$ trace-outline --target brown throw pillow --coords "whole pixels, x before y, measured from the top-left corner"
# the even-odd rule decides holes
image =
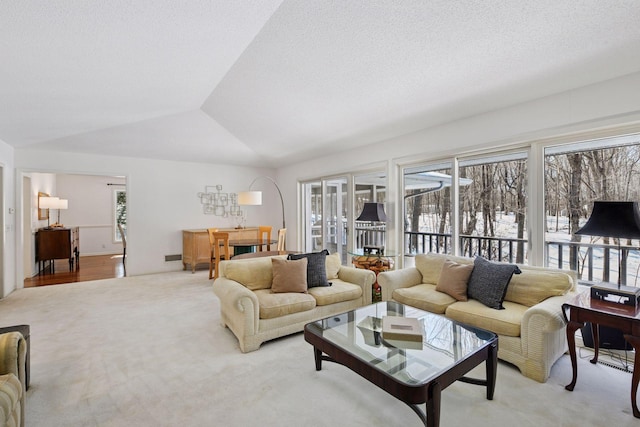
[[[307,293],[307,259],[303,258],[299,260],[289,260],[273,257],[272,262],[273,280],[271,288],[272,293],[284,293],[288,292],[299,293]]]
[[[459,264],[449,260],[445,260],[438,282],[436,286],[436,290],[447,294],[459,301],[467,301],[467,282],[473,270],[474,266],[472,265]]]

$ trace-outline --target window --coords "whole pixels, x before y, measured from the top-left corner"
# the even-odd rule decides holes
[[[547,266],[575,270],[580,278],[592,281],[612,281],[637,285],[640,265],[640,253],[632,241],[575,235],[576,231],[585,223],[590,215],[594,201],[640,201],[640,135],[628,135],[549,147],[545,149],[544,163],[545,191],[545,262]],[[618,256],[622,262],[619,269]],[[619,254],[618,242],[622,246]]]
[[[404,206],[405,254],[412,254],[432,252],[455,253],[472,257],[478,255],[491,259],[522,263],[526,262],[527,157],[527,152],[496,154],[459,160],[457,178],[453,173],[455,159],[430,165],[406,167],[403,172],[404,182]],[[453,224],[458,226],[459,241],[453,241]],[[452,193],[459,195],[457,199],[452,198]]]
[[[453,182],[451,161],[441,164],[413,167],[404,169],[404,208],[405,254],[411,254],[431,252],[437,252],[450,253],[452,249],[451,240],[451,187]]]
[[[489,156],[459,161],[459,193],[460,213],[459,218],[461,254],[469,256],[479,255],[489,259],[512,262],[526,263],[526,249],[527,169],[527,152],[513,153]]]
[[[121,242],[122,240],[118,226],[120,223],[126,232],[127,224],[127,209],[126,190],[114,190],[114,216],[113,214],[114,222],[113,226],[114,232],[114,242]]]

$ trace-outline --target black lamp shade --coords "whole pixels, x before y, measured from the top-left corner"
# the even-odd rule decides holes
[[[591,215],[586,224],[574,233],[580,235],[589,235],[603,237],[635,239],[640,239],[640,215],[637,202],[619,201],[595,201]]]
[[[381,203],[375,203],[371,202],[369,203],[365,203],[362,211],[360,215],[356,220],[357,221],[385,222],[387,221],[387,217],[384,211],[384,205]]]

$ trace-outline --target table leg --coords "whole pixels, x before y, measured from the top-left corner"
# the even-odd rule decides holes
[[[592,364],[596,364],[599,356],[599,327],[596,323],[595,325],[592,321],[591,326],[594,349],[594,356],[590,361]]]
[[[441,388],[440,384],[436,380],[430,384],[427,392],[426,411],[426,416],[425,425],[428,427],[438,427],[440,419],[441,393]]]
[[[624,337],[626,341],[630,343],[633,347],[635,352],[634,363],[634,368],[632,378],[631,397],[631,401],[633,412],[634,417],[640,418],[640,411],[637,404],[637,396],[638,386],[640,379],[640,369],[635,369],[635,367],[640,367],[640,337],[625,334]]]
[[[577,380],[577,360],[575,344],[575,334],[576,330],[583,326],[583,323],[578,322],[574,321],[569,321],[566,327],[567,340],[568,344],[572,368],[572,382],[564,388],[569,391],[573,391]]]
[[[487,391],[486,390],[488,400],[493,400],[495,388],[497,372],[497,343],[495,343],[489,347],[489,352],[488,357],[486,361],[486,369]]]
[[[320,371],[321,370],[322,360],[322,351],[314,347],[314,357],[315,361],[316,371]]]

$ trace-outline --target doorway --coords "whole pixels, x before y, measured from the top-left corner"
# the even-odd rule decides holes
[[[22,270],[25,287],[37,286],[124,277],[123,243],[117,228],[119,215],[126,197],[114,197],[115,193],[127,192],[127,180],[125,176],[90,175],[67,173],[27,172],[22,177],[23,214],[21,218],[24,226],[22,236],[23,243]],[[70,269],[67,261],[63,259],[54,260],[54,274],[49,267],[39,272],[39,265],[36,261],[35,241],[38,230],[55,225],[62,228],[78,228],[80,261],[78,269]],[[40,191],[67,201],[66,208],[50,209],[49,220],[38,220],[35,202]]]

